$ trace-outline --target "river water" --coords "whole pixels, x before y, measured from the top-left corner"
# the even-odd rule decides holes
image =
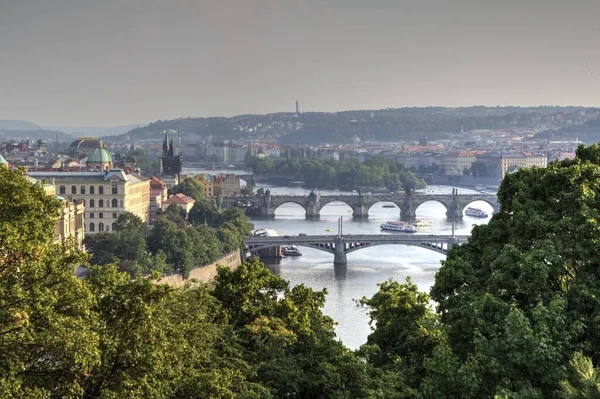
[[[348,348],[356,349],[365,342],[370,331],[369,318],[366,309],[357,306],[356,300],[374,295],[378,289],[377,284],[391,278],[403,282],[408,276],[423,291],[428,291],[433,284],[436,272],[445,256],[423,248],[398,245],[388,245],[362,249],[347,255],[347,267],[334,267],[332,254],[309,248],[300,247],[303,256],[286,258],[279,261],[267,261],[266,265],[269,269],[294,285],[303,284],[318,290],[325,288],[328,293],[324,312],[337,322],[336,331],[338,336]],[[391,203],[380,202],[371,207],[368,220],[353,220],[351,208],[343,203],[330,203],[321,210],[321,219],[317,221],[305,220],[305,210],[297,204],[284,204],[275,210],[275,220],[252,220],[256,228],[266,228],[275,230],[281,235],[296,235],[300,233],[311,235],[336,233],[338,217],[343,217],[343,234],[381,234],[379,225],[387,220],[399,220],[400,211],[397,207],[387,208]],[[432,222],[432,226],[420,227],[418,234],[451,234],[452,224],[445,217],[446,208],[441,204],[433,201],[422,204],[416,211],[417,217]],[[489,218],[481,219],[464,216],[463,220],[455,223],[455,234],[470,234],[473,225],[487,223]],[[259,185],[274,194],[309,194],[306,189]],[[427,190],[434,193],[451,193],[452,187],[442,186],[429,186]],[[470,205],[486,211],[490,216],[493,210],[487,203],[478,201]],[[318,190],[321,195],[340,194],[340,191]],[[458,188],[459,193],[478,193],[473,190]]]

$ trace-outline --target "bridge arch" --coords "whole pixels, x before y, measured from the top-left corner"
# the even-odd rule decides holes
[[[321,215],[326,206],[331,205],[343,205],[347,206],[350,210],[351,211],[353,210],[353,206],[351,201],[348,201],[344,199],[333,199],[329,200],[320,200],[319,203],[319,207],[318,211],[320,215]],[[343,213],[342,216],[346,216],[346,213]],[[353,215],[350,213],[348,213],[348,215]]]
[[[282,206],[291,204],[300,206],[304,211],[304,215],[302,216],[306,215],[307,209],[306,210],[306,205],[304,201],[299,199],[298,200],[290,199],[283,202],[278,203],[273,205],[273,213],[276,215],[277,212]]]
[[[395,201],[387,199],[382,199],[375,202],[371,203],[366,206],[369,216],[375,215],[374,214],[374,208],[375,206],[375,209],[377,204],[381,204],[385,205],[392,204],[395,206],[394,211],[398,211],[398,215],[401,215],[403,204],[399,201]]]
[[[415,218],[417,213],[417,212],[422,205],[429,203],[435,203],[439,204],[444,208],[443,211],[443,215],[446,215],[450,208],[449,204],[436,198],[428,198],[430,199],[425,199],[422,201],[417,201],[413,200],[411,203],[412,207],[413,207],[412,211],[413,211]]]

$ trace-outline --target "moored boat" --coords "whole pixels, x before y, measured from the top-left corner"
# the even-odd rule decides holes
[[[293,245],[289,245],[287,246],[283,246],[282,249],[282,254],[286,256],[302,256],[302,254],[297,246]]]
[[[394,231],[408,233],[416,233],[418,229],[414,226],[405,222],[397,221],[388,221],[380,225],[381,230]]]
[[[480,218],[487,218],[488,216],[488,214],[482,210],[478,208],[468,207],[465,212],[466,215],[468,216]]]

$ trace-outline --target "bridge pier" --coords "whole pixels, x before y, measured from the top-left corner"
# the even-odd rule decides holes
[[[463,215],[461,206],[455,202],[452,203],[447,205],[447,210],[446,215],[448,220],[462,220]]]
[[[336,237],[335,239],[334,258],[334,265],[347,265],[347,259],[345,249],[344,239],[341,237]]]
[[[309,220],[319,220],[320,218],[320,210],[317,205],[312,204],[306,207],[306,219]]]
[[[401,220],[406,221],[411,221],[416,219],[416,207],[415,207],[408,201],[407,201],[402,204],[401,208],[401,215],[400,213]]]
[[[256,210],[255,215],[255,216],[264,219],[274,219],[275,217],[274,209],[268,204],[267,204],[259,206]]]
[[[368,211],[368,207],[367,207],[362,204],[358,205],[354,205],[352,208],[352,212],[353,211],[352,215],[354,219],[367,219],[369,216]]]

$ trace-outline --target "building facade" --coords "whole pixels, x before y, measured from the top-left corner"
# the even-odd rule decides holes
[[[488,177],[503,178],[509,172],[525,167],[533,167],[533,166],[545,168],[547,165],[547,154],[537,154],[530,152],[488,152],[476,156],[476,161],[485,166]]]
[[[117,218],[125,212],[130,212],[141,218],[145,223],[149,223],[150,201],[150,179],[136,174],[126,174],[122,169],[114,169],[103,172],[35,172],[28,173],[32,178],[55,182],[55,194],[68,200],[82,203],[85,208],[85,219],[84,224],[85,234],[94,234],[100,232],[113,231]]]
[[[201,174],[194,176],[194,179],[199,182],[203,189],[203,194],[204,192],[205,197],[213,197],[214,193],[214,184],[213,177],[212,175],[204,174]]]
[[[54,236],[55,243],[67,243],[70,239],[73,246],[79,249],[83,249],[83,241],[85,233],[84,226],[84,216],[85,208],[82,202],[70,201],[55,194],[55,185],[53,181],[43,181],[35,179],[30,176],[25,177],[32,184],[40,184],[44,190],[46,195],[53,196],[61,202],[60,215],[55,225]]]
[[[214,177],[213,181],[214,187],[214,196],[231,196],[235,195],[239,193],[241,188],[240,179],[231,173],[226,175],[221,175]]]
[[[150,184],[151,193],[150,196],[150,210],[149,214],[150,224],[151,224],[157,219],[162,207],[168,196],[168,192],[167,185],[162,181],[156,177],[152,177]]]
[[[452,153],[448,153],[443,155],[441,161],[441,169],[445,175],[464,175],[464,170],[470,168],[476,160],[476,153],[472,152],[454,152]]]

